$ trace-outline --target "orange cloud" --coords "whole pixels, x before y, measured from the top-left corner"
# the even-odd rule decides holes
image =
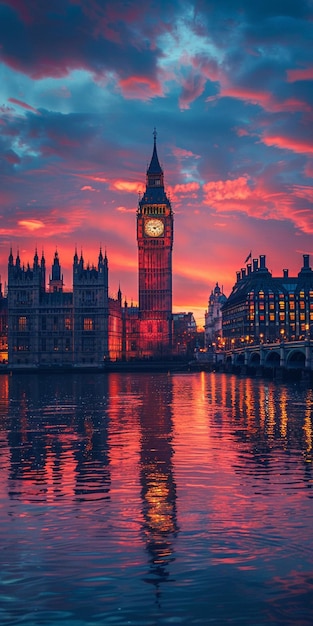
[[[127,208],[123,206],[120,206],[115,209],[118,211],[124,213],[135,213],[137,209],[135,208]]]
[[[120,191],[125,191],[131,193],[141,193],[144,191],[144,187],[143,183],[141,183],[117,179],[110,184],[110,189],[114,189]]]
[[[23,227],[32,232],[44,227],[45,226],[43,222],[39,220],[20,220],[19,222],[18,220],[18,225]]]
[[[81,191],[88,191],[95,192],[99,192],[99,190],[97,190],[94,188],[88,185],[84,185],[86,186],[81,187]]]

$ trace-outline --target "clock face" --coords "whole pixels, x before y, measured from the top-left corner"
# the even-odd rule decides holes
[[[158,237],[162,235],[164,231],[164,223],[159,219],[149,219],[145,222],[144,231],[145,229],[145,234],[151,237]]]

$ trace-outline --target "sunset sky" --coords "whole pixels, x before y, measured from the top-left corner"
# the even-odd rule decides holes
[[[284,267],[295,276],[302,266],[302,254],[309,253],[313,266],[313,0],[149,0],[145,2],[92,0],[0,0],[0,272],[3,285],[7,279],[7,261],[11,245],[15,259],[18,249],[22,263],[32,262],[36,246],[39,254],[44,250],[48,275],[57,247],[67,290],[72,289],[72,261],[76,245],[86,262],[96,263],[100,244],[109,258],[109,291],[114,297],[120,284],[124,299],[137,303],[136,209],[153,149],[153,131],[156,126],[158,155],[165,173],[165,185],[174,210],[173,293],[174,311],[193,311],[201,326],[208,297],[217,280],[228,296],[239,271],[251,249],[253,258],[265,253],[269,270],[280,276]]]

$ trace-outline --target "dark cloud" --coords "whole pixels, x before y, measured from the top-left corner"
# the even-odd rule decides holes
[[[148,1],[141,5],[138,1],[56,0],[51,4],[34,0],[0,1],[0,77],[3,97],[0,103],[0,196],[2,220],[0,258],[1,274],[6,275],[7,243],[44,242],[53,255],[58,240],[68,241],[67,261],[69,269],[75,242],[82,242],[92,250],[95,240],[107,241],[112,273],[122,272],[128,258],[133,259],[126,281],[137,285],[136,266],[135,214],[138,195],[152,151],[154,126],[158,132],[158,149],[175,210],[175,262],[183,277],[180,301],[185,303],[186,279],[190,281],[190,293],[198,293],[197,276],[213,284],[222,276],[226,291],[235,277],[234,258],[237,249],[239,261],[253,239],[257,253],[270,253],[265,247],[279,240],[274,253],[280,268],[287,267],[299,249],[310,249],[313,226],[312,184],[313,158],[311,137],[313,73],[312,53],[313,31],[312,2],[303,0],[201,0]],[[225,259],[224,248],[231,251]]]
[[[134,73],[139,76],[154,76],[156,71],[156,60],[162,53],[155,45],[156,34],[169,29],[155,6],[149,20],[144,21],[144,13],[137,3],[111,2],[104,3],[90,2],[75,2],[56,0],[48,9],[44,3],[36,2],[28,2],[26,7],[23,3],[13,1],[0,5],[0,24],[1,58],[7,65],[36,79],[46,76],[57,77],[65,76],[73,69],[87,69],[99,78],[109,71],[115,71],[122,77],[126,77]]]

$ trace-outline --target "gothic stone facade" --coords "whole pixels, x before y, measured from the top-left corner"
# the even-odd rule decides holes
[[[109,355],[108,325],[109,321],[108,274],[107,259],[100,250],[97,267],[85,267],[83,257],[79,259],[75,251],[73,266],[73,292],[64,292],[63,287],[63,279],[57,251],[56,252],[47,291],[45,260],[43,255],[40,262],[36,251],[32,266],[22,267],[18,254],[15,261],[11,250],[8,268],[8,361],[10,366],[77,366],[100,365]]]

